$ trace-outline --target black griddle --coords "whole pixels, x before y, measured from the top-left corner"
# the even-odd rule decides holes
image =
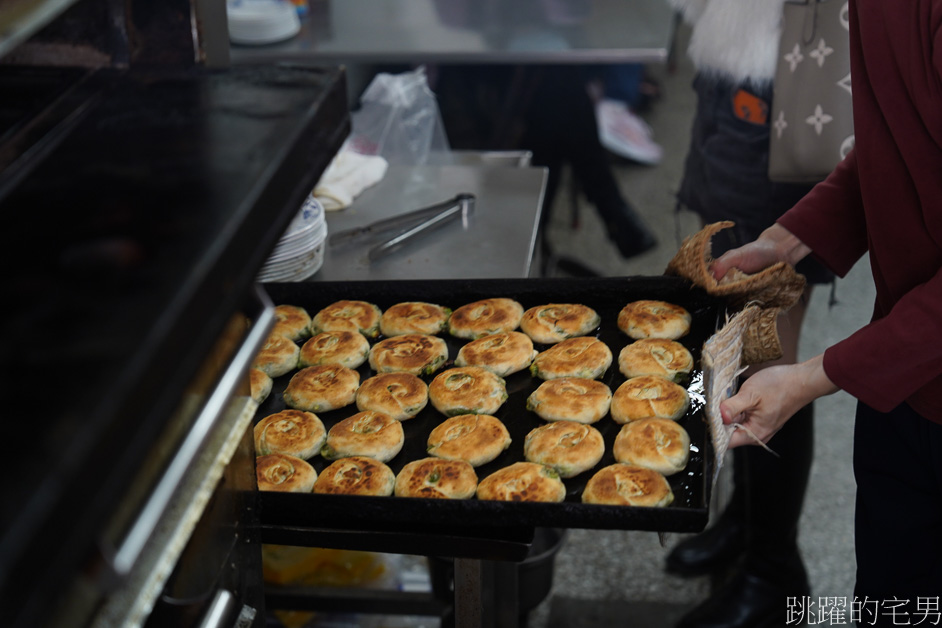
[[[707,522],[714,457],[703,409],[702,374],[698,362],[703,342],[716,330],[722,308],[719,302],[685,280],[673,277],[631,277],[627,278],[438,280],[418,281],[274,283],[264,285],[274,303],[302,306],[311,314],[339,299],[357,299],[375,303],[383,310],[400,301],[427,301],[453,308],[487,297],[512,297],[526,308],[551,303],[583,303],[597,310],[603,320],[595,335],[613,350],[613,365],[601,379],[614,391],[626,378],[617,370],[617,353],[632,340],[617,329],[617,314],[627,302],[642,299],[660,299],[684,306],[694,317],[690,335],[680,340],[692,353],[698,368],[682,383],[691,394],[691,410],[678,422],[689,432],[692,441],[690,460],[684,471],[668,478],[675,496],[672,506],[661,508],[624,507],[583,504],[580,497],[587,481],[596,471],[615,462],[610,449],[621,426],[608,415],[594,425],[605,438],[606,454],[596,468],[564,481],[568,492],[563,503],[524,503],[470,500],[455,501],[418,498],[350,496],[260,492],[261,519],[267,528],[291,529],[428,531],[438,534],[486,533],[487,529],[550,527],[692,532],[702,530]],[[542,381],[524,371],[505,377],[509,399],[495,414],[507,427],[514,442],[494,461],[475,469],[480,480],[506,465],[523,460],[523,440],[530,430],[546,423],[525,407],[527,397]],[[429,404],[417,417],[403,422],[406,439],[402,451],[388,464],[396,474],[407,462],[426,457],[426,441],[430,430],[447,418]],[[281,395],[293,373],[276,379],[270,396],[258,409],[255,421],[286,408]],[[319,414],[326,428],[357,412],[355,405]],[[448,369],[465,341],[443,333],[449,347]],[[330,463],[318,455],[308,461],[320,472]],[[361,381],[374,374],[366,363],[360,369]],[[537,344],[538,351],[549,347]]]

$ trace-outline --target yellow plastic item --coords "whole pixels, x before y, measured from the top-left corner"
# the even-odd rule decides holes
[[[387,573],[387,566],[380,553],[324,548],[311,548],[276,545],[263,545],[262,552],[264,582],[275,585],[336,586],[367,586],[377,582]]]

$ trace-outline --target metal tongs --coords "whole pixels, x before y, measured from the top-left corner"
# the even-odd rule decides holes
[[[460,217],[464,220],[473,210],[476,197],[472,194],[461,193],[448,200],[419,209],[376,221],[366,225],[345,230],[329,235],[328,241],[331,246],[338,246],[351,243],[379,233],[400,229],[394,237],[371,248],[368,252],[368,257],[371,262],[377,260],[402,248],[410,241],[420,235]]]

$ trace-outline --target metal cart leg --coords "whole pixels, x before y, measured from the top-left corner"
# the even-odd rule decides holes
[[[456,558],[454,562],[455,628],[485,628],[483,621],[483,573],[481,560],[472,559]]]
[[[519,624],[518,585],[517,563],[509,561],[487,561],[456,558],[454,562],[455,616],[455,628],[517,628]]]

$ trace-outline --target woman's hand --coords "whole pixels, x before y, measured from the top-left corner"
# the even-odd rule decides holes
[[[720,404],[723,422],[727,424],[736,423],[746,428],[765,444],[795,412],[819,397],[837,392],[839,388],[833,384],[823,370],[823,354],[803,363],[765,368],[745,380],[737,394]],[[731,436],[729,448],[757,443],[745,430],[735,430]]]
[[[795,236],[784,227],[776,223],[767,229],[754,241],[741,247],[728,251],[713,262],[711,266],[711,270],[715,279],[720,280],[734,267],[746,273],[751,274],[762,270],[779,262],[786,262],[793,266],[810,252],[810,248],[805,245]]]

